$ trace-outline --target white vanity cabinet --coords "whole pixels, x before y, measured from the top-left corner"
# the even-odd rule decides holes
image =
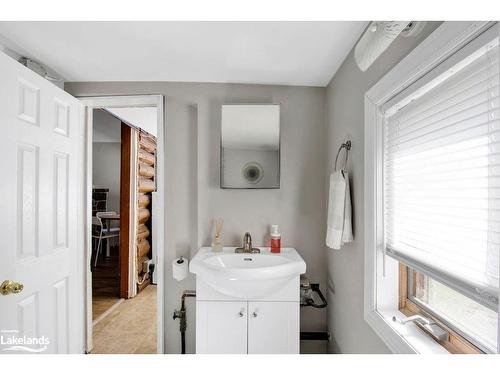
[[[248,302],[248,354],[299,354],[300,329],[299,312],[299,303],[295,302]]]
[[[209,248],[201,248],[190,263],[190,271],[196,275],[196,353],[231,354],[298,354],[300,338],[300,274],[305,272],[306,264],[294,248],[283,248],[279,254],[272,254],[269,248],[261,248],[259,253],[235,253],[235,248],[224,248],[222,252],[215,253]]]
[[[247,301],[243,302],[231,301],[198,301],[196,307],[196,353],[226,354],[299,354],[299,303],[291,302]]]
[[[196,306],[196,353],[246,354],[247,352],[247,312],[248,310],[246,302],[221,301],[197,301]]]

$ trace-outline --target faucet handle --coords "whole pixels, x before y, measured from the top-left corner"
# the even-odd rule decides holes
[[[246,232],[243,239],[243,246],[246,250],[250,250],[251,252],[252,245],[252,241],[251,236],[249,232]]]

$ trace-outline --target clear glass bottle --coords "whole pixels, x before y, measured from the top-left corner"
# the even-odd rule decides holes
[[[214,220],[215,232],[214,237],[212,243],[212,251],[215,252],[221,252],[223,251],[223,247],[221,239],[221,235],[223,226],[223,220],[221,219],[216,219],[218,220]]]
[[[212,251],[215,252],[222,252],[223,248],[221,240],[221,238],[217,236],[215,236],[212,242]]]

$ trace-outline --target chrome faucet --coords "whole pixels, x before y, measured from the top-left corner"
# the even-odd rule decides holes
[[[251,236],[249,232],[246,232],[243,238],[243,247],[239,247],[235,249],[235,253],[260,253],[260,249],[252,247],[252,241]]]

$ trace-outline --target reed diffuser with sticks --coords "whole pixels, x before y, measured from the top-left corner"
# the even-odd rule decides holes
[[[215,229],[215,235],[212,242],[212,251],[215,252],[221,252],[223,249],[221,238],[221,234],[223,225],[223,220],[221,219],[216,219],[215,221],[214,219]]]

